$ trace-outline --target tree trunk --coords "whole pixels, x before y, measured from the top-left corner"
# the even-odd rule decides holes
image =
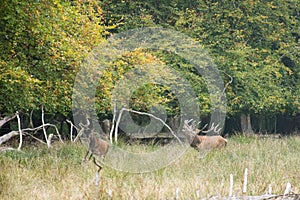
[[[241,114],[241,125],[242,133],[245,134],[253,134],[254,132],[251,125],[251,119],[250,114]]]

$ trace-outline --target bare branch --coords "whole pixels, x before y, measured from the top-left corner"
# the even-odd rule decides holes
[[[43,144],[46,144],[44,141],[34,136],[32,136],[34,135],[27,132],[23,132],[24,135],[27,135],[38,141]],[[36,134],[36,131],[35,132]]]
[[[117,124],[116,122],[115,135],[115,142],[117,142],[117,131],[118,127],[121,117],[123,111],[126,111],[142,115],[146,115],[158,120],[164,124],[164,126],[166,126],[174,137],[178,140],[181,145],[182,143],[182,142],[169,126],[161,119],[149,113],[141,112],[130,109],[124,108],[122,108],[118,117]]]
[[[42,108],[42,124],[43,126],[42,127],[45,139],[48,147],[51,147],[49,145],[51,144],[48,142],[48,138],[45,126],[43,125],[45,124],[44,117],[44,107],[42,106],[41,110]]]
[[[84,129],[87,129],[89,127],[90,123],[90,120],[89,122],[88,118],[86,118],[87,120],[87,124],[85,126],[84,124],[80,122],[79,124],[80,128],[80,131],[79,128],[77,128],[74,124],[74,126],[78,132],[76,138],[75,136],[74,142],[76,142],[81,136],[84,132]]]
[[[230,78],[229,82],[226,83],[223,90],[223,92],[224,94],[227,88],[233,81],[233,77],[230,75],[224,72],[222,72]]]
[[[33,138],[44,144],[47,144],[49,148],[50,147],[51,139],[52,139],[54,135],[52,134],[51,134],[48,136],[47,137],[46,131],[46,127],[54,127],[54,128],[59,139],[62,143],[64,143],[58,130],[56,126],[52,124],[46,123],[44,122],[44,118],[43,107],[42,110],[42,125],[34,128],[26,128],[22,129],[21,125],[21,121],[18,110],[15,114],[15,117],[17,117],[18,121],[18,131],[12,131],[0,137],[0,145],[15,136],[20,135],[19,145],[17,149],[20,150],[22,146],[23,140],[23,135],[28,135]],[[39,130],[43,129],[46,142],[44,142],[41,140],[33,136],[33,135],[37,133]],[[29,134],[28,132],[30,131],[34,132],[33,134]],[[14,117],[10,117],[10,119],[13,119]]]
[[[113,142],[113,132],[115,123],[116,113],[116,103],[114,103],[114,107],[113,116],[112,125],[109,136],[110,138],[111,145]]]
[[[23,141],[22,133],[21,122],[18,110],[16,113],[18,121],[18,126],[20,137],[18,149],[19,151],[21,149]]]
[[[75,143],[81,136],[83,133],[84,128],[87,128],[90,124],[89,120],[87,120],[87,125],[85,125],[81,123],[79,123],[80,128],[76,127],[72,122],[73,121],[67,120],[65,121],[68,122],[71,126],[70,136],[71,138],[71,142]],[[75,128],[77,132],[77,136],[76,136],[73,141],[73,129]]]
[[[115,143],[117,143],[117,141],[118,129],[122,114],[125,109],[126,108],[122,108],[119,114],[118,118],[116,122],[115,133]]]
[[[43,127],[48,127],[46,126],[53,127],[54,127],[57,135],[62,143],[64,143],[62,139],[61,138],[60,134],[57,127],[56,126],[52,124],[46,123],[46,124],[39,126],[35,128],[26,128],[21,130],[26,131],[37,131],[43,129]],[[47,138],[48,140],[48,137]]]
[[[49,134],[47,141],[47,145],[49,149],[51,146],[51,141],[54,135],[53,134]]]
[[[0,152],[13,151],[15,150],[18,151],[17,149],[10,147],[1,147],[0,150]]]
[[[84,128],[80,125],[82,125],[80,122],[79,126],[81,127],[80,131],[79,128],[78,128],[75,126],[74,126],[78,132],[77,131],[77,136],[75,138],[73,142],[75,142],[80,138],[83,133]]]
[[[72,143],[73,141],[73,129],[74,127],[77,131],[78,129],[71,121],[67,119],[66,122],[70,124],[71,125],[70,130],[70,139]]]
[[[5,124],[10,121],[14,119],[17,115],[16,112],[14,115],[5,117],[4,118],[0,120],[0,128]]]
[[[19,135],[19,132],[17,131],[12,131],[0,137],[0,145],[5,142],[12,138],[13,137]]]

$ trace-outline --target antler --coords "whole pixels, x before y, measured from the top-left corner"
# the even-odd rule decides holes
[[[214,122],[212,123],[210,128],[208,130],[204,131],[204,129],[209,125],[207,124],[206,124],[200,129],[197,128],[198,124],[199,126],[200,121],[198,122],[194,121],[196,120],[191,119],[189,120],[185,120],[184,123],[183,130],[186,131],[192,132],[192,133],[196,135],[197,134],[201,132],[204,133],[215,132],[213,133],[219,134],[219,133],[222,129],[218,123],[216,126]],[[191,124],[191,125],[189,124],[190,122]]]
[[[211,127],[207,130],[206,131],[202,130],[201,132],[206,133],[208,133],[213,131],[215,133],[219,134],[219,133],[222,129],[222,127],[219,128],[220,125],[218,123],[215,127],[215,125],[214,121],[211,125]],[[205,126],[206,127],[208,124],[205,125]]]
[[[185,120],[184,122],[183,131],[189,132],[190,133],[194,135],[197,135],[201,130],[200,131],[197,127],[200,122],[197,123],[195,120],[191,119],[189,120]],[[192,122],[192,124],[191,125],[188,123]]]
[[[84,125],[84,124],[80,122],[79,125],[81,128],[81,129],[85,128],[88,128],[90,124],[90,122],[88,118],[86,120],[87,122],[88,123]]]

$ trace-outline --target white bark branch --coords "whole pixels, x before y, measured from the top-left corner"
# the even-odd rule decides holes
[[[54,127],[59,138],[62,143],[64,143],[60,136],[59,132],[56,126],[52,124],[46,123],[46,124],[39,126],[35,128],[29,128],[21,129],[22,135],[28,135],[33,138],[44,144],[48,144],[47,143],[33,136],[33,134],[29,134],[28,131],[34,131],[35,134],[38,130],[44,129],[42,128],[47,126]],[[18,131],[12,131],[0,137],[0,145],[15,136],[20,135],[20,130]],[[48,138],[47,138],[48,140],[50,139]],[[52,135],[51,137],[53,137]]]
[[[83,133],[83,129],[84,131],[83,127],[79,132],[78,130],[78,133],[73,142],[75,143],[81,136]]]
[[[9,140],[13,137],[19,135],[19,132],[17,131],[12,131],[0,137],[0,145],[5,142]]]
[[[122,108],[118,116],[118,118],[116,122],[115,133],[115,143],[117,143],[118,131],[119,124],[121,119],[122,114],[124,110],[124,108]]]
[[[61,138],[60,134],[57,127],[56,126],[52,124],[47,123],[45,124],[44,124],[35,128],[26,128],[21,130],[26,131],[37,131],[43,129],[43,128],[48,126],[50,127],[54,127],[57,135],[59,138],[62,144],[63,143],[64,143],[62,139]],[[48,140],[48,136],[47,138],[46,142]]]
[[[74,143],[75,143],[82,134],[83,132],[83,128],[80,129],[73,124],[72,121],[68,120],[65,120],[71,125],[70,132],[71,142]],[[75,128],[77,132],[77,136],[73,139],[73,129]]]
[[[229,193],[229,197],[232,197],[233,191],[233,174],[230,174],[230,182]]]
[[[245,168],[244,175],[243,190],[242,191],[243,195],[246,194],[247,190],[247,184],[248,180],[247,182],[248,178],[248,168]]]
[[[44,116],[44,107],[42,106],[41,110],[42,108],[42,120],[41,118],[42,122],[42,127],[44,135],[48,148],[51,147],[49,145],[51,144],[48,142],[48,138],[45,126],[43,125],[45,125]]]
[[[170,133],[178,140],[181,145],[182,143],[182,142],[173,131],[163,120],[149,113],[141,112],[130,109],[124,108],[122,108],[118,117],[117,124],[116,122],[115,135],[115,141],[117,144],[117,136],[118,128],[120,121],[123,111],[126,111],[139,114],[142,115],[146,115],[154,118],[155,119],[156,119],[163,123],[165,127],[166,126],[169,129]]]
[[[27,135],[38,141],[43,144],[45,144],[47,143],[42,140],[34,136],[32,136],[34,135],[27,132],[23,132],[24,135]]]
[[[225,93],[227,88],[233,81],[233,77],[228,74],[224,72],[223,73],[228,76],[230,80],[226,83],[224,87],[222,92]]]
[[[110,133],[109,135],[111,144],[113,143],[113,132],[115,124],[116,112],[116,103],[114,103],[113,114],[112,124],[111,128]]]
[[[0,128],[5,124],[13,119],[17,116],[16,112],[14,115],[5,117],[4,118],[0,120]]]
[[[66,122],[67,122],[71,125],[70,130],[70,139],[72,143],[73,141],[73,130],[74,126],[77,130],[77,128],[71,121],[67,119]]]
[[[16,113],[18,121],[18,125],[19,133],[20,137],[19,142],[18,150],[21,150],[22,145],[23,141],[22,133],[21,122],[18,110]]]

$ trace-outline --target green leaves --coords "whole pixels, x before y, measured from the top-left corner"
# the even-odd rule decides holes
[[[1,26],[0,49],[2,54],[0,60],[4,66],[4,74],[2,74],[0,80],[3,84],[3,93],[7,93],[6,90],[11,91],[8,104],[7,97],[0,100],[0,108],[11,112],[21,109],[34,109],[42,104],[49,112],[59,112],[66,115],[70,111],[71,103],[72,85],[78,69],[82,60],[93,47],[102,42],[105,28],[102,24],[102,11],[96,1],[82,2],[76,2],[72,3],[57,0],[43,1],[45,0],[37,1],[33,0],[24,2],[14,1],[10,3],[3,2],[1,8],[0,20]]]
[[[85,1],[37,0],[21,1],[14,0],[9,2],[0,0],[0,61],[1,67],[0,81],[1,85],[0,112],[13,112],[20,109],[34,109],[43,104],[48,111],[66,114],[70,111],[73,82],[82,61],[89,52],[111,34],[138,27],[153,26],[161,26],[174,29],[188,35],[201,43],[214,59],[226,81],[227,77],[225,73],[233,77],[233,83],[227,88],[228,108],[229,114],[235,114],[243,112],[252,113],[281,113],[296,114],[300,112],[300,93],[299,40],[300,36],[299,27],[299,4],[297,0],[282,1],[278,0],[267,2],[249,0],[243,1],[206,1],[202,0],[190,1],[177,0],[149,1],[122,1],[118,2],[107,0],[99,2],[95,0]],[[184,77],[189,80],[197,96],[199,105],[204,114],[208,114],[211,109],[208,91],[205,82],[201,76],[196,73],[192,65],[176,55],[172,55],[167,52],[147,52],[139,50],[125,55],[113,63],[101,77],[97,93],[97,112],[106,113],[110,112],[112,91],[116,83],[136,65],[151,64],[159,64],[167,66],[179,72]],[[160,84],[147,84],[133,94],[131,105],[136,109],[145,111],[154,104],[161,104],[174,113],[178,112],[178,104],[177,100],[167,87]],[[168,76],[167,72],[161,76]]]

